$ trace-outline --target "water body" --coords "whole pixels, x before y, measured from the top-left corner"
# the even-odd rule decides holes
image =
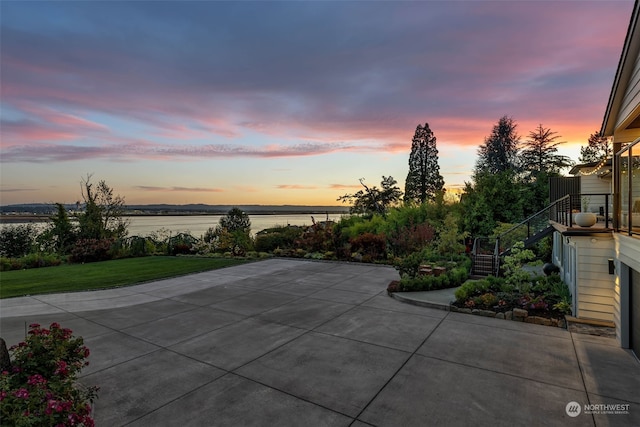
[[[169,230],[173,235],[181,232],[188,233],[196,237],[200,237],[211,227],[215,227],[223,215],[190,215],[188,216],[138,216],[126,217],[130,220],[129,231],[129,235],[146,236],[161,229]],[[265,229],[277,226],[295,225],[300,226],[312,224],[312,214],[294,214],[292,215],[248,215],[251,222],[251,230],[253,234]],[[321,215],[313,215],[316,221],[322,221],[326,220],[326,214]],[[330,215],[328,219],[336,221],[340,219],[340,214]]]
[[[208,228],[216,226],[223,215],[180,215],[176,216],[166,215],[158,215],[156,216],[132,216],[124,217],[129,221],[128,236],[147,236],[162,230],[169,232],[173,235],[180,233],[188,233],[195,237],[201,237]],[[327,218],[326,214],[299,214],[283,215],[255,214],[250,216],[252,235],[264,229],[278,226],[295,225],[300,226],[312,224],[312,216],[318,221],[325,221]],[[24,222],[1,223],[0,227],[11,225],[17,225],[29,223],[39,228],[44,228],[46,222]],[[329,214],[329,220],[337,221],[341,218],[342,214]]]

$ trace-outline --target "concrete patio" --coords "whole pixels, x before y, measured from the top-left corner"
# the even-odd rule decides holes
[[[631,353],[619,347],[614,339],[572,333],[562,329],[462,314],[403,303],[386,295],[386,285],[398,275],[394,269],[375,265],[272,259],[250,264],[112,290],[16,298],[0,300],[0,335],[11,345],[23,339],[26,325],[36,322],[46,326],[55,320],[84,338],[91,351],[90,364],[83,372],[82,383],[101,386],[95,409],[96,426],[393,426],[541,425],[558,426],[640,426],[640,365]],[[629,404],[627,414],[584,413],[584,404]],[[566,406],[576,401],[583,410],[577,417],[568,416]]]

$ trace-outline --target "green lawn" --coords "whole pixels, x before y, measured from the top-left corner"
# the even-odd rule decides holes
[[[221,268],[245,263],[245,260],[212,258],[151,256],[153,257],[132,258],[84,264],[73,264],[50,267],[0,272],[0,298],[48,293],[67,292],[118,287],[154,280]]]

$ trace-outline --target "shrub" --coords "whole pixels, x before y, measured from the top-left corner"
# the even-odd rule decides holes
[[[467,258],[465,260],[455,265],[455,267],[451,268],[445,273],[438,276],[418,276],[413,278],[406,276],[401,279],[400,286],[402,291],[422,291],[444,289],[463,285],[468,278],[471,266],[471,260]]]
[[[366,233],[362,235],[351,239],[350,242],[352,251],[361,254],[363,261],[370,262],[377,260],[386,259],[386,239],[384,235],[377,235],[370,233]]]
[[[84,360],[89,356],[89,350],[84,346],[82,337],[73,337],[70,329],[62,328],[56,323],[52,323],[49,329],[42,328],[37,324],[31,324],[26,340],[10,348],[13,355],[12,367],[8,371],[3,371],[0,377],[0,390],[1,412],[3,424],[21,426],[65,426],[69,425],[94,426],[90,404],[97,396],[97,387],[79,388],[76,385],[77,376],[81,369],[89,363]]]
[[[271,252],[278,248],[283,249],[292,249],[297,239],[299,239],[303,233],[302,227],[292,226],[287,226],[285,227],[279,227],[263,230],[257,233],[255,240],[255,249],[258,251]]]
[[[110,239],[79,239],[74,245],[71,250],[70,261],[77,263],[94,262],[108,260],[112,258],[110,252],[111,247],[114,241]]]
[[[422,250],[427,245],[433,241],[435,234],[435,229],[427,222],[420,224],[410,224],[405,227],[393,231],[389,236],[389,243],[394,255],[402,256]]]
[[[185,255],[193,253],[192,249],[193,245],[197,243],[198,239],[194,237],[187,233],[180,233],[176,235],[169,238],[167,242],[167,250],[169,255]]]
[[[31,253],[23,257],[17,258],[0,258],[0,271],[19,270],[23,269],[56,266],[60,265],[62,262],[61,258],[54,254]]]
[[[531,274],[522,268],[525,263],[534,259],[535,257],[534,253],[528,249],[524,249],[524,242],[519,242],[514,244],[509,255],[504,257],[504,277],[506,282],[525,293],[531,282]]]
[[[468,299],[482,295],[491,292],[502,292],[504,288],[504,279],[490,276],[485,279],[466,281],[455,293],[456,301],[463,302]]]
[[[305,228],[301,237],[295,241],[295,245],[297,249],[301,249],[307,252],[318,252],[331,251],[335,249],[334,223],[330,221],[324,222],[317,222],[310,226]]]
[[[422,250],[409,255],[396,261],[394,265],[399,272],[401,276],[417,277],[419,266],[426,263],[436,263],[452,265],[459,263],[464,263],[471,260],[465,255],[460,255],[444,257],[437,254],[429,247],[427,247]]]
[[[25,255],[30,252],[35,241],[36,231],[34,226],[30,224],[24,224],[26,225],[8,226],[0,229],[0,256],[11,258],[17,258]]]

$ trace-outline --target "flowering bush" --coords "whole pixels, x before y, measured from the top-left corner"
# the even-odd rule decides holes
[[[12,367],[0,374],[0,392],[1,416],[3,424],[18,426],[94,426],[90,404],[97,396],[97,387],[79,388],[76,383],[76,377],[82,368],[89,364],[85,360],[89,355],[89,349],[83,345],[83,338],[73,337],[70,329],[60,327],[59,323],[52,323],[49,329],[41,328],[39,324],[31,324],[25,341],[11,347],[10,351],[13,356]]]

